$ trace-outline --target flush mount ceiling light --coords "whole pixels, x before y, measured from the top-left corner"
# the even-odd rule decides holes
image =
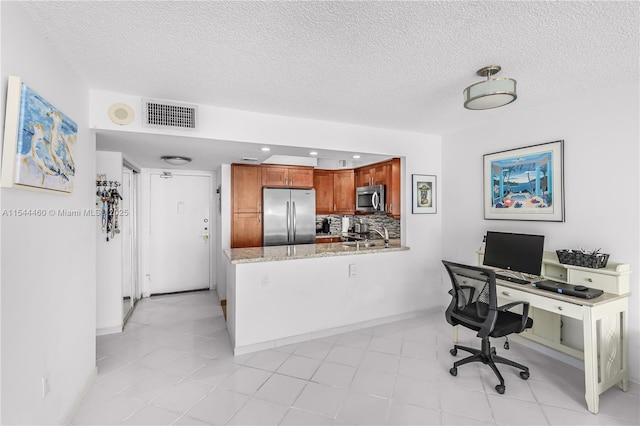
[[[516,90],[516,81],[509,78],[491,78],[501,70],[501,66],[497,65],[491,65],[477,70],[477,75],[488,78],[487,80],[471,85],[464,90],[464,108],[472,110],[482,110],[495,108],[503,106],[515,101],[517,97]]]
[[[162,155],[161,160],[168,164],[176,166],[186,165],[192,161],[192,159],[188,157],[176,156],[163,156]]]

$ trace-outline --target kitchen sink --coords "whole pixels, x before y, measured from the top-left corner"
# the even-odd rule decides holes
[[[343,246],[348,247],[356,247],[358,246],[362,248],[366,248],[373,247],[376,245],[374,242],[366,241],[356,242],[358,241],[352,241],[348,242],[343,242]]]

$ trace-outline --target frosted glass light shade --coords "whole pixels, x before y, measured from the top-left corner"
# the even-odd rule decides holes
[[[188,157],[176,156],[164,156],[160,158],[162,159],[161,160],[168,164],[176,166],[185,165],[191,162],[193,160],[192,159]]]
[[[473,110],[479,110],[490,109],[506,105],[517,99],[516,88],[516,81],[509,78],[497,78],[480,82],[467,87],[464,91],[464,107]]]

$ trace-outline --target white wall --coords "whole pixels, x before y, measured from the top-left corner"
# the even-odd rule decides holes
[[[226,284],[227,275],[226,258],[221,248],[230,248],[230,227],[228,224],[231,219],[231,170],[230,165],[222,165],[216,172],[216,180],[220,186],[221,194],[213,194],[216,199],[214,203],[216,210],[214,214],[216,226],[215,229],[215,242],[217,249],[216,256],[214,260],[215,270],[215,282],[218,295],[221,300],[226,299],[227,295]]]
[[[441,274],[441,209],[435,214],[411,214],[411,174],[441,175],[441,140],[440,136],[352,125],[323,121],[270,115],[203,105],[199,105],[199,121],[203,127],[194,131],[168,130],[142,127],[138,113],[133,123],[127,126],[119,126],[111,123],[106,113],[112,104],[122,102],[134,107],[142,103],[142,96],[92,90],[91,95],[91,124],[97,129],[105,129],[124,132],[142,132],[152,134],[178,134],[182,136],[281,145],[288,145],[315,148],[321,147],[330,150],[344,150],[362,151],[376,154],[403,157],[402,196],[402,243],[411,247],[410,255],[403,257],[403,262],[393,266],[402,280],[408,277],[413,280],[433,289],[434,294],[446,294],[447,289],[442,287]],[[424,309],[439,305],[440,301],[437,297],[430,297],[425,303]],[[231,222],[223,217],[221,221],[223,236]],[[223,204],[223,215],[230,213]],[[321,277],[314,277],[318,284],[322,283]],[[226,244],[223,237],[220,244]],[[230,247],[222,245],[223,250]],[[223,183],[225,178],[222,172]]]
[[[638,171],[639,137],[638,119],[639,115],[638,87],[625,86],[616,91],[611,90],[529,111],[513,116],[505,106],[503,120],[443,137],[443,223],[444,233],[443,248],[444,258],[475,264],[475,254],[487,230],[508,231],[545,234],[545,250],[568,248],[600,248],[611,255],[612,260],[631,264],[632,273],[629,324],[630,378],[635,381],[640,379],[639,359],[637,355],[640,351],[640,295],[638,277],[640,273],[639,222],[640,213],[638,197],[634,187],[640,180]],[[487,220],[483,219],[482,167],[484,154],[535,144],[554,141],[564,139],[564,180],[566,221],[562,223]]]
[[[95,218],[91,216],[70,217],[48,214],[44,217],[0,217],[2,230],[0,266],[1,272],[1,352],[2,424],[61,424],[65,422],[78,398],[95,374],[95,243]],[[5,103],[8,75],[19,75],[24,82],[75,121],[78,125],[78,138],[74,151],[74,157],[77,168],[73,193],[68,195],[4,188],[0,190],[2,209],[84,210],[94,208],[95,178],[95,139],[89,130],[89,92],[85,83],[59,56],[38,33],[24,15],[21,6],[13,2],[1,2],[1,70],[2,94],[0,103]],[[50,393],[43,398],[41,380],[47,376],[50,386]],[[0,129],[4,123],[4,109],[0,118]]]
[[[97,215],[95,222],[95,232],[97,237],[96,248],[96,334],[101,335],[115,333],[122,331],[123,317],[123,296],[122,285],[123,277],[122,272],[123,259],[122,234],[118,234],[113,238],[109,237],[109,241],[106,240],[107,236],[106,232],[102,230],[101,217]],[[96,174],[106,174],[106,181],[116,181],[122,183],[123,158],[121,153],[96,151]],[[95,208],[100,209],[100,204]]]

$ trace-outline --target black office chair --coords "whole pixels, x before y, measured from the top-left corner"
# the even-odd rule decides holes
[[[526,381],[529,377],[529,371],[528,367],[496,355],[495,347],[491,349],[489,337],[504,337],[513,333],[519,333],[532,326],[533,320],[528,317],[529,303],[520,301],[511,303],[498,307],[497,302],[495,272],[490,269],[460,264],[442,260],[444,265],[451,279],[452,289],[448,292],[453,296],[445,314],[447,322],[453,326],[460,325],[478,332],[477,336],[482,339],[480,350],[455,344],[450,352],[453,356],[457,355],[458,349],[466,351],[472,355],[455,363],[449,371],[451,375],[456,376],[458,367],[471,362],[481,362],[490,366],[500,381],[495,388],[499,394],[505,394],[504,380],[495,363],[500,363],[510,365],[521,370],[520,377]],[[518,305],[522,305],[522,315],[508,311]],[[506,350],[509,344],[505,343]]]

